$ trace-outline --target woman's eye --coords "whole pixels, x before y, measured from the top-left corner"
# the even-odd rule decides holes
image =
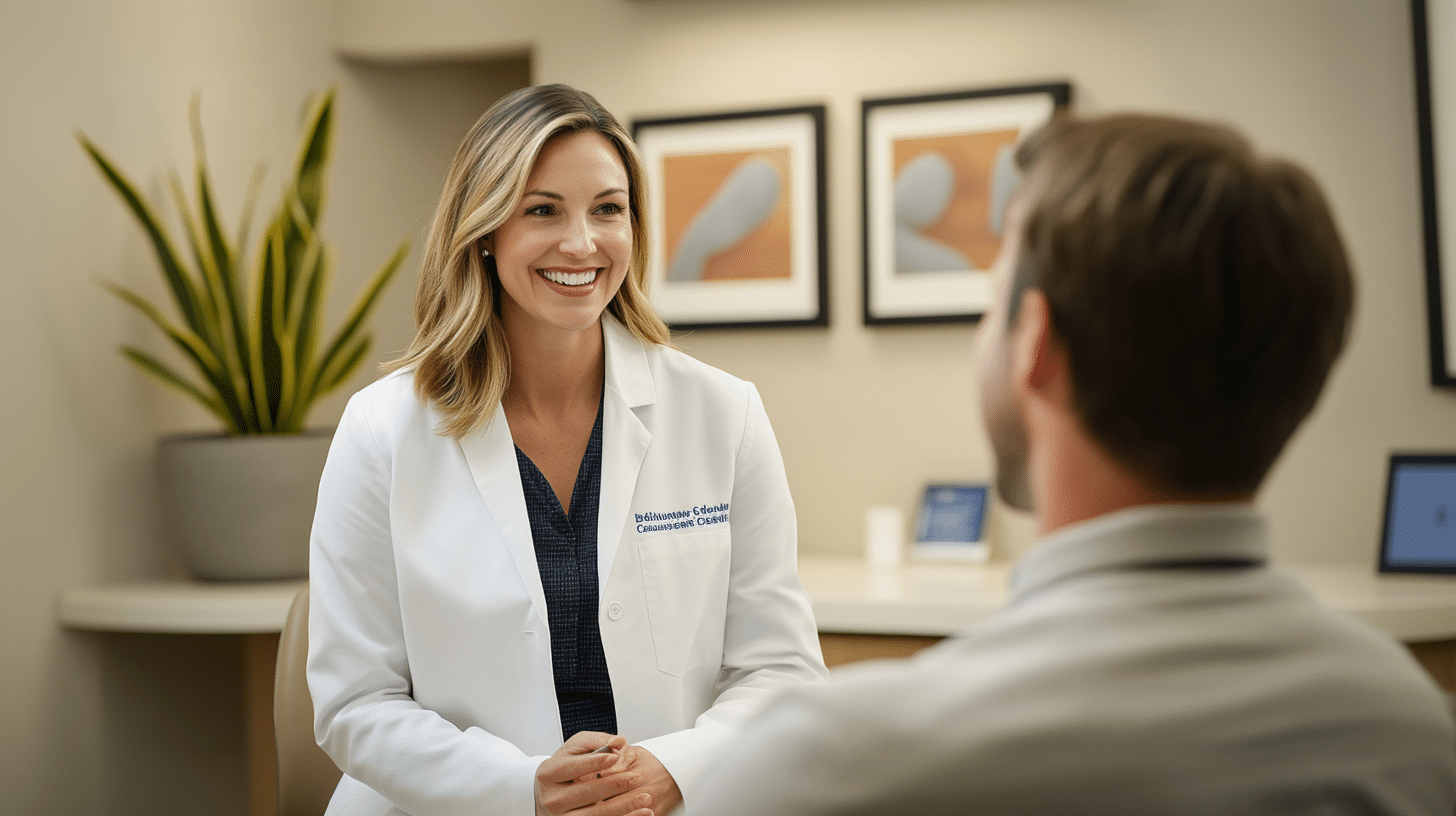
[[[528,208],[524,214],[531,215],[548,216],[553,214],[554,208],[548,204],[541,204]]]
[[[625,212],[625,208],[620,204],[612,202],[608,202],[601,205],[597,211],[605,215],[619,215]]]

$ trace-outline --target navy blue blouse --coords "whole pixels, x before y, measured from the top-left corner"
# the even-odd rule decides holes
[[[602,455],[602,409],[600,403],[596,420],[574,484],[569,512],[564,512],[549,482],[534,464],[517,446],[516,453],[539,571],[546,600],[552,649],[553,674],[564,740],[583,730],[618,733],[612,688],[600,635],[598,615],[599,595],[597,531]]]

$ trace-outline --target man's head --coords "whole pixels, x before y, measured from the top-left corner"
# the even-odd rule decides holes
[[[1122,467],[1167,495],[1189,498],[1249,495],[1257,488],[1291,434],[1311,409],[1346,338],[1354,287],[1347,257],[1328,205],[1313,178],[1289,162],[1258,157],[1244,139],[1227,128],[1170,118],[1117,116],[1090,120],[1059,119],[1024,141],[1017,155],[1024,179],[1007,236],[1003,263],[1011,265],[1009,285],[984,331],[1012,331],[1023,293],[1037,289],[1045,298],[1051,333],[1065,353],[1074,410],[1090,438]],[[1025,506],[1026,431],[1004,385],[983,383],[983,398],[1005,499]]]

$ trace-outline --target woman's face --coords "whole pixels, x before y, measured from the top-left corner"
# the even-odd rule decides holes
[[[602,313],[625,279],[633,248],[628,175],[616,149],[602,134],[590,131],[553,137],[542,149],[527,181],[525,193],[513,212],[485,243],[494,256],[503,294],[501,307],[503,324],[509,329],[554,333],[578,333],[595,327]]]

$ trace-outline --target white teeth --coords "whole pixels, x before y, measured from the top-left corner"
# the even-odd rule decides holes
[[[598,270],[593,269],[588,271],[576,273],[564,273],[551,270],[541,270],[541,274],[547,279],[562,285],[575,286],[590,284],[596,277]]]

